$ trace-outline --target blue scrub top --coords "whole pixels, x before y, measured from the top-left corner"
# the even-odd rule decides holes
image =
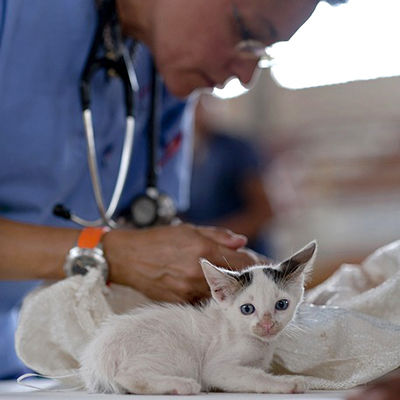
[[[53,226],[76,226],[72,222],[52,216],[52,208],[57,203],[62,203],[83,218],[98,219],[98,210],[94,199],[87,161],[86,146],[79,99],[79,79],[96,29],[96,13],[95,0],[0,0],[0,216],[11,220]],[[105,203],[109,203],[118,172],[125,129],[125,108],[122,84],[119,79],[110,78],[101,70],[91,81],[92,108],[98,161]],[[191,143],[187,131],[181,129],[181,118],[185,103],[170,95],[164,87],[158,99],[161,130],[158,145],[159,189],[169,194],[180,209],[186,208],[189,197],[188,189],[190,174]],[[144,46],[139,44],[134,60],[134,64],[140,88],[135,95],[135,136],[130,169],[118,211],[128,207],[133,197],[144,191],[146,185],[147,159],[146,145],[151,95],[150,53]],[[12,376],[21,372],[19,363],[13,351],[13,334],[16,322],[16,311],[24,295],[38,283],[2,281],[0,287],[0,377]]]

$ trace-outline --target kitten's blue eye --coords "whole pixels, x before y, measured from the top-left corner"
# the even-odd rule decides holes
[[[287,309],[289,305],[289,301],[286,299],[280,299],[282,300],[278,300],[275,305],[275,309],[279,311],[285,310]]]
[[[240,307],[241,312],[245,315],[249,315],[255,312],[255,307],[251,304],[245,304]]]

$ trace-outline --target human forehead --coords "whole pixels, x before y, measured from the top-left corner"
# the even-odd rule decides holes
[[[310,16],[319,2],[319,0],[229,0],[233,7],[236,7],[244,22],[251,31],[256,35],[255,39],[266,42],[267,46],[279,41],[285,41],[289,39]]]

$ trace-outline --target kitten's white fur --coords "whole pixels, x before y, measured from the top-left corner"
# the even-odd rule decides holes
[[[306,389],[301,377],[275,376],[268,373],[277,336],[292,320],[296,310],[303,297],[304,273],[311,265],[315,255],[316,243],[312,242],[285,262],[268,268],[288,271],[284,284],[278,284],[264,272],[265,265],[251,267],[246,270],[252,274],[251,285],[234,277],[235,273],[218,268],[205,260],[200,261],[213,296],[212,300],[200,307],[166,304],[145,306],[126,315],[114,316],[103,325],[85,350],[82,358],[80,374],[89,392],[105,392],[147,394],[194,394],[215,389],[231,392],[258,392],[277,393],[300,392]],[[239,307],[247,303],[255,305],[255,313],[245,316]],[[281,299],[289,300],[289,308],[280,312],[275,309],[275,303]]]

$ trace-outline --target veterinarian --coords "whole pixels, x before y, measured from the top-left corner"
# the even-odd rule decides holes
[[[319,0],[115,0],[61,0],[57,1],[1,0],[0,8],[0,280],[0,378],[14,377],[23,371],[13,350],[13,335],[17,320],[17,309],[24,295],[44,279],[62,279],[74,273],[86,273],[88,266],[101,268],[106,280],[131,286],[153,299],[165,301],[185,301],[204,297],[209,293],[198,263],[200,255],[216,264],[225,265],[226,260],[238,267],[251,263],[253,259],[240,249],[246,245],[246,238],[223,229],[203,228],[184,224],[170,225],[175,209],[182,210],[187,206],[190,165],[190,139],[181,129],[185,98],[196,89],[213,87],[233,76],[248,84],[266,47],[278,41],[288,40],[311,14]],[[121,217],[132,228],[121,227]]]

